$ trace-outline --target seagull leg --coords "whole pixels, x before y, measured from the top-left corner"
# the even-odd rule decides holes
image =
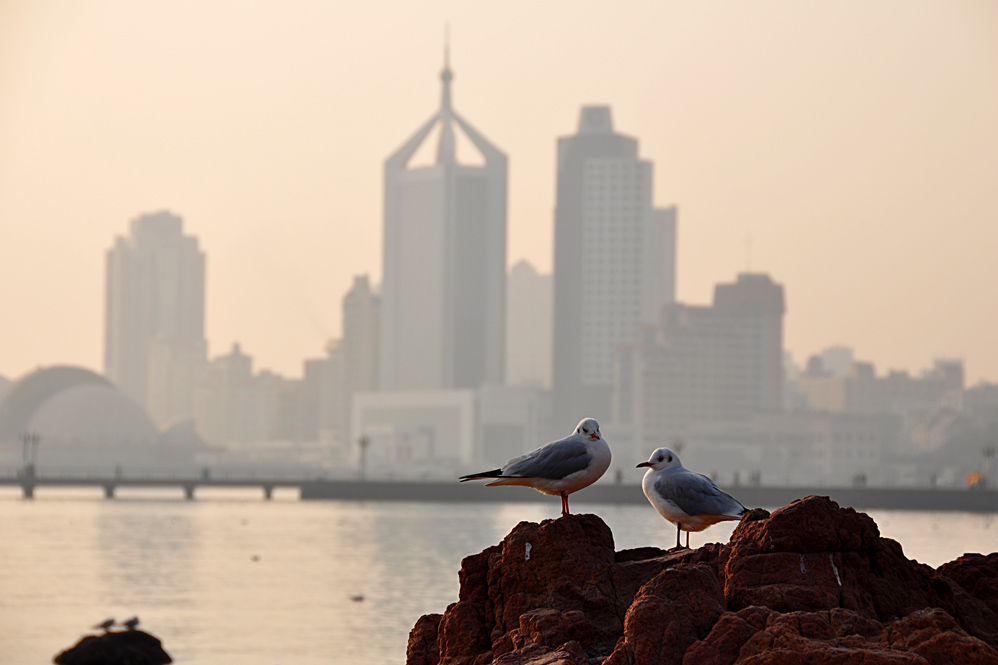
[[[687,531],[686,544],[686,549],[689,549],[689,541],[690,533],[691,532]]]
[[[566,515],[570,514],[568,503],[568,496],[563,492],[561,493],[562,505],[562,516],[566,516]]]

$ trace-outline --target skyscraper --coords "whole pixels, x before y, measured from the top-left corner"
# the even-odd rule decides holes
[[[168,371],[159,366],[164,358],[182,358],[186,362],[204,362],[206,349],[204,335],[205,255],[199,248],[197,237],[182,235],[182,218],[165,211],[138,217],[130,222],[130,236],[116,238],[114,246],[107,254],[105,355],[104,372],[122,391],[142,405],[148,408],[150,358],[154,341],[156,346],[157,375],[188,375],[189,372]],[[177,400],[174,390],[162,390],[163,394],[174,393],[170,400],[174,406]],[[190,415],[189,406],[174,415]],[[189,404],[191,398],[188,394],[182,401]]]
[[[385,164],[384,280],[382,288],[380,390],[432,390],[477,387],[484,383],[502,383],[504,368],[504,334],[507,158],[451,108],[451,71],[445,62],[441,108]],[[435,164],[411,169],[407,165],[433,129],[439,125],[440,135]],[[458,163],[455,150],[457,130],[461,130],[484,159],[484,165],[474,166]]]
[[[755,415],[779,413],[782,407],[782,322],[785,309],[783,288],[764,274],[742,273],[735,283],[716,285],[713,305],[708,307],[674,304],[663,309],[659,323],[653,326],[642,326],[633,343],[617,348],[618,360],[615,420],[632,424],[636,451],[648,450],[671,443],[674,438],[684,436],[692,424],[744,421]]]
[[[509,272],[507,286],[506,384],[539,387],[549,389],[551,385],[552,311],[552,276],[548,274],[539,274],[530,263],[521,259]]]
[[[586,416],[609,419],[612,395],[614,350],[619,344],[632,342],[639,324],[656,322],[661,308],[675,299],[675,238],[676,208],[653,209],[651,162],[639,159],[637,140],[613,132],[610,107],[583,107],[577,135],[558,139],[555,227],[553,389],[555,422],[570,423]]]

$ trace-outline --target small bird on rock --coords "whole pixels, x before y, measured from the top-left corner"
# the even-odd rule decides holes
[[[114,618],[108,618],[103,622],[92,627],[98,629],[102,629],[106,632],[110,632],[110,628],[114,626],[115,622]]]
[[[129,630],[135,630],[140,622],[139,618],[137,616],[133,616],[133,617],[122,623],[121,625]]]
[[[642,489],[650,503],[666,520],[677,525],[677,544],[675,549],[681,549],[680,540],[681,531],[687,531],[686,547],[689,548],[689,531],[701,531],[718,522],[728,520],[737,520],[747,510],[740,502],[718,488],[710,478],[684,468],[675,452],[667,448],[660,448],[653,452],[648,461],[637,464],[636,468],[648,467],[642,482]]]
[[[598,421],[587,417],[580,422],[572,435],[545,445],[525,455],[511,459],[499,469],[460,477],[461,482],[474,479],[493,479],[485,486],[510,485],[523,485],[549,495],[560,495],[562,500],[562,517],[569,514],[568,495],[592,484],[602,476],[610,465],[611,457],[610,448],[600,434]]]

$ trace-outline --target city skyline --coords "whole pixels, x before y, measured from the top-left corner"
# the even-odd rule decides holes
[[[679,205],[677,301],[705,304],[714,285],[748,268],[770,274],[787,288],[786,344],[798,363],[832,345],[846,344],[881,368],[921,372],[936,356],[964,358],[969,384],[998,378],[998,351],[993,347],[989,285],[998,282],[995,175],[998,133],[991,119],[998,114],[998,12],[987,3],[817,4],[809,8],[664,5],[607,16],[588,3],[567,14],[563,2],[531,10],[531,22],[519,21],[526,4],[502,11],[441,3],[397,10],[383,25],[373,17],[383,6],[349,11],[301,4],[297,13],[219,4],[190,21],[192,5],[94,3],[60,10],[11,1],[0,7],[0,145],[0,309],[8,320],[0,347],[0,374],[13,380],[41,365],[102,366],[103,253],[132,217],[165,209],[177,213],[208,256],[207,338],[216,357],[237,341],[264,367],[292,376],[340,330],[338,302],[358,273],[380,283],[382,161],[416,118],[436,108],[444,20],[452,21],[452,60],[463,110],[509,155],[509,266],[524,258],[546,274],[552,270],[555,140],[572,133],[581,106],[607,103],[626,133],[641,140],[640,157],[655,163],[655,206]],[[336,27],[339,45],[325,45],[330,25]],[[550,30],[557,16],[567,21],[562,32]],[[279,27],[272,41],[254,39]]]

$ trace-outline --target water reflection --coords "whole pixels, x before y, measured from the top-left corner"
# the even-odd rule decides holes
[[[176,662],[255,665],[291,662],[301,664],[402,663],[408,631],[422,613],[440,612],[457,599],[460,560],[500,541],[518,522],[557,518],[559,503],[456,504],[299,502],[293,496],[264,502],[256,492],[247,495],[202,496],[196,501],[145,495],[106,501],[98,497],[60,500],[50,496],[30,501],[0,498],[0,563],[0,663],[44,663],[104,617],[140,616],[143,626],[161,638]],[[873,511],[882,533],[901,542],[908,557],[936,566],[969,551],[998,551],[998,529],[992,528],[993,515]],[[573,511],[597,513],[612,529],[617,549],[648,546],[669,547],[674,543],[675,529],[648,506],[606,506],[578,502]],[[691,546],[727,540],[735,523],[729,521],[692,535]]]

